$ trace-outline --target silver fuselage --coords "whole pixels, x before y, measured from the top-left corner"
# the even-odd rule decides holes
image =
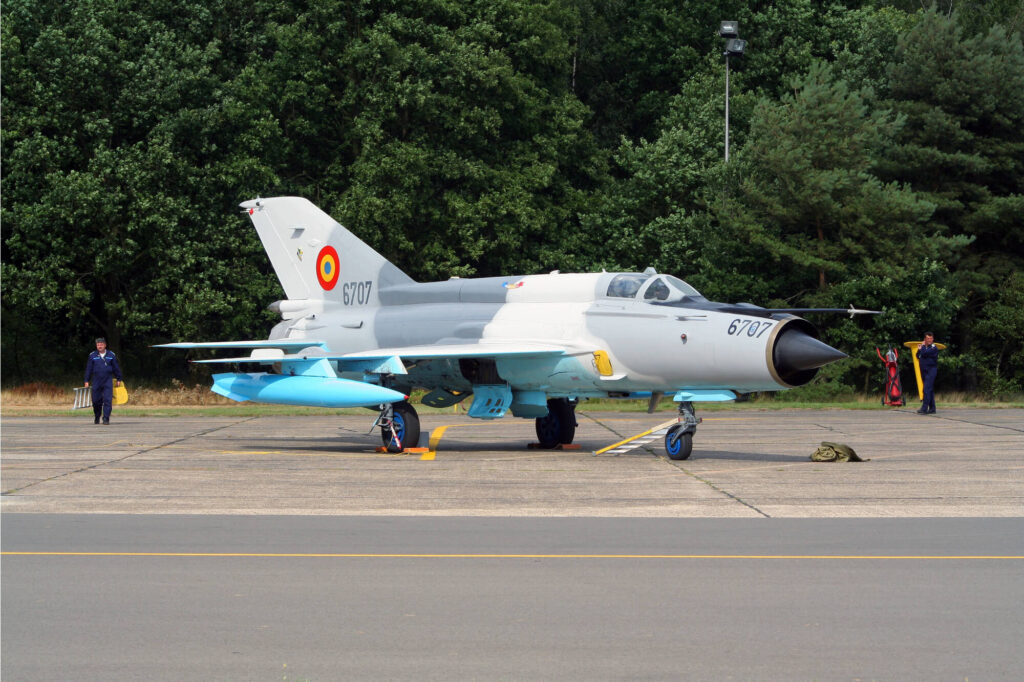
[[[555,274],[458,280],[382,287],[374,305],[361,305],[354,295],[350,301],[310,301],[307,307],[290,300],[292,310],[283,310],[286,319],[273,330],[271,339],[313,339],[326,341],[329,353],[349,353],[380,348],[472,343],[493,340],[560,345],[568,350],[562,357],[496,359],[498,377],[516,390],[544,391],[549,396],[585,397],[694,389],[729,389],[741,392],[778,390],[791,387],[775,373],[770,352],[776,337],[786,325],[799,319],[788,316],[748,316],[689,306],[686,300],[670,304],[644,300],[643,293],[658,277],[653,277],[632,297],[614,297],[606,294],[615,273]],[[429,359],[407,366],[408,376],[398,378],[406,388],[470,390],[473,384],[455,359]],[[610,367],[601,368],[594,351],[606,352]]]

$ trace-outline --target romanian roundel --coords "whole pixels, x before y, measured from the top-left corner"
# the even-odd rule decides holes
[[[321,286],[325,290],[330,290],[334,288],[337,283],[339,276],[339,259],[336,250],[330,246],[324,246],[320,251],[316,261],[316,268],[317,278]]]

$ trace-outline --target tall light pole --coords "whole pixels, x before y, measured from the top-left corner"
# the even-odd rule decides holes
[[[729,162],[729,153],[730,149],[729,140],[729,56],[742,56],[747,42],[738,38],[738,21],[723,21],[720,25],[720,36],[726,39],[725,50],[724,54],[725,60],[725,162]]]

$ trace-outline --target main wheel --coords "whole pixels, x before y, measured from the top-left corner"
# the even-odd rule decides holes
[[[677,424],[669,429],[665,437],[665,447],[667,455],[672,460],[685,460],[689,458],[692,452],[692,433],[680,433],[684,427],[682,424]]]
[[[416,447],[419,441],[420,427],[418,416],[412,405],[407,402],[399,402],[392,405],[393,415],[392,419],[394,434],[391,427],[385,426],[381,427],[382,440],[388,451],[395,453],[403,451],[407,447]]]
[[[539,441],[539,445],[543,448],[553,448],[559,445],[572,443],[575,433],[576,424],[573,406],[567,398],[556,398],[547,400],[548,414],[544,417],[536,418],[536,433]]]

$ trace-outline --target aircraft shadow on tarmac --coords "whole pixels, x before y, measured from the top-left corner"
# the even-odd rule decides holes
[[[654,457],[667,459],[662,449],[640,447],[628,452],[612,455],[595,455],[595,451],[605,444],[584,444],[577,450],[537,449],[529,448],[526,442],[493,441],[489,442],[453,440],[444,442],[436,451],[440,456],[446,453],[464,455],[478,454],[539,455],[557,458],[600,457],[605,458],[638,459]],[[393,457],[402,453],[372,453],[380,444],[378,439],[352,440],[341,442],[319,438],[291,439],[284,441],[268,440],[262,444],[233,449],[235,453],[242,454],[248,451],[261,454],[270,449],[282,453],[320,453],[326,455],[353,455],[380,454]],[[787,463],[810,462],[809,456],[774,453],[709,450],[695,450],[690,459],[677,463],[683,466],[704,460],[773,463]],[[403,453],[407,455],[420,453]]]
[[[596,451],[607,446],[605,442],[581,442],[579,449],[566,450],[529,448],[530,439],[514,440],[461,440],[454,436],[445,438],[436,449],[438,453],[466,454],[479,453],[529,454],[571,458],[580,457],[630,458],[667,457],[660,443],[641,446],[624,453],[595,455]],[[383,444],[377,433],[364,435],[347,433],[340,436],[326,435],[318,437],[298,438],[294,437],[261,439],[258,443],[252,441],[241,447],[224,447],[237,454],[247,453],[262,454],[269,450],[285,453],[321,453],[325,455],[369,455]],[[678,463],[684,466],[697,460],[716,460],[758,462],[795,463],[805,461],[810,463],[809,453],[814,450],[811,446],[807,455],[706,449],[695,448],[691,458]],[[379,453],[393,456],[400,453]]]
[[[709,450],[703,451],[695,450],[690,459],[685,461],[702,460],[722,460],[737,461],[791,463],[804,462],[811,463],[809,455],[793,455],[774,453],[725,451]]]

